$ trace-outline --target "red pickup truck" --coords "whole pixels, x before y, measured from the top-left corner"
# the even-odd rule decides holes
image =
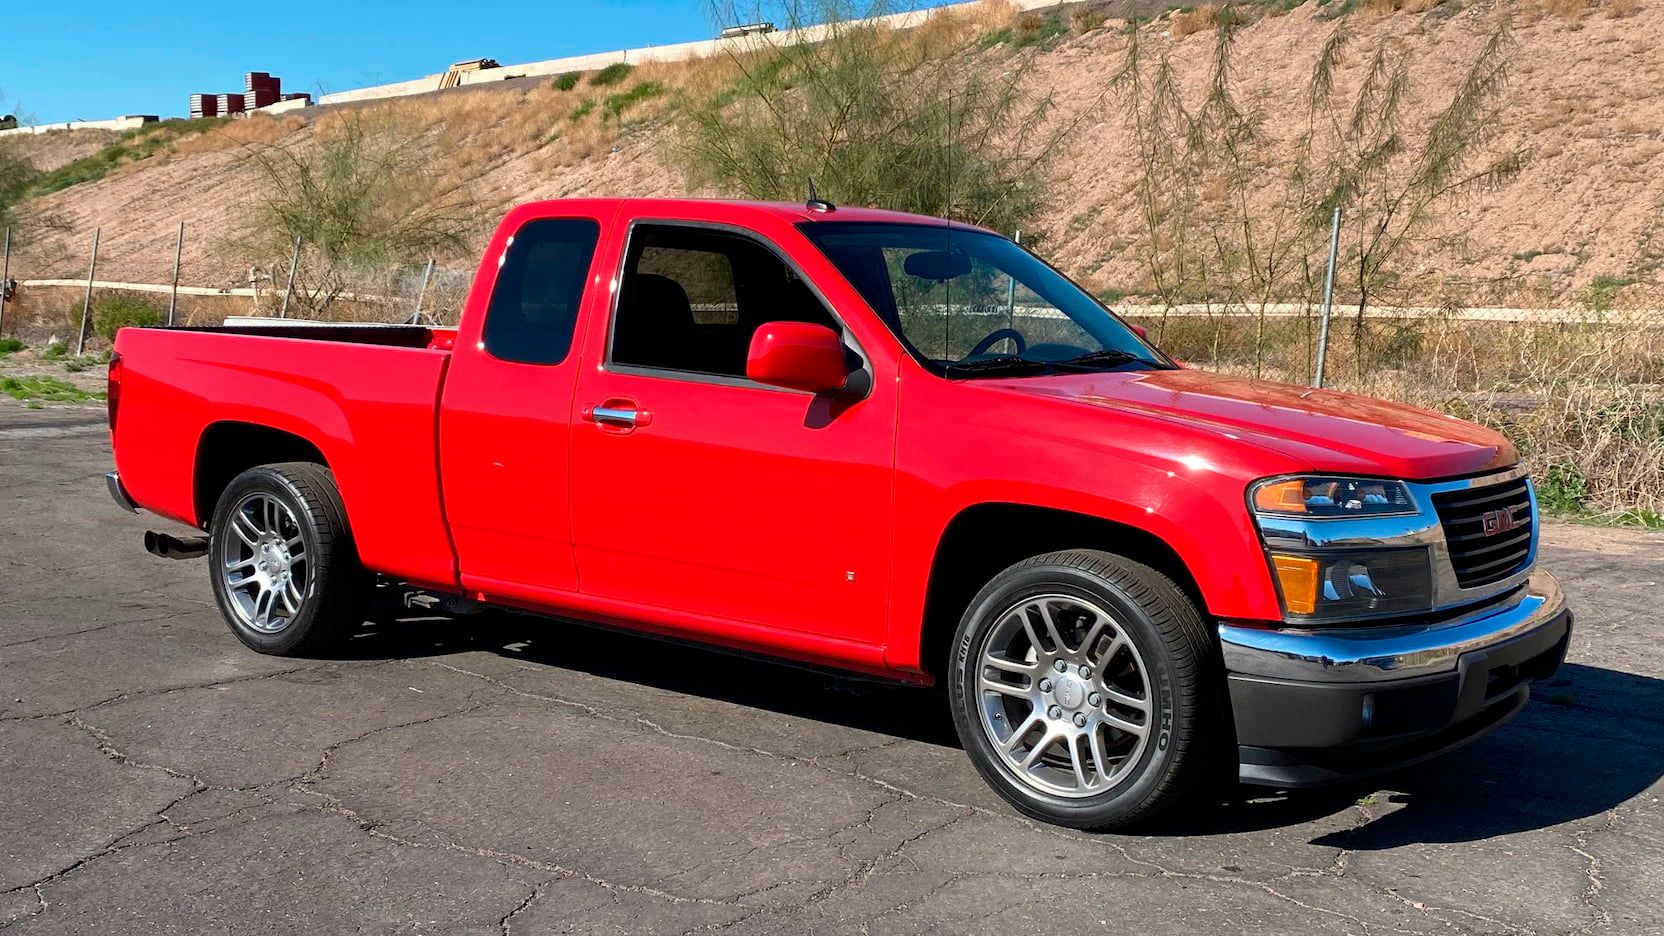
[[[541,202],[512,209],[487,247],[458,327],[125,328],[118,336],[108,384],[116,501],[194,526],[207,536],[147,535],[152,553],[208,557],[213,591],[234,634],[260,653],[310,654],[359,625],[376,582],[563,619],[631,629],[918,684],[944,681],[960,737],[977,770],[1017,809],[1052,822],[1100,830],[1152,817],[1226,769],[1245,782],[1290,787],[1317,784],[1431,756],[1475,737],[1517,712],[1566,651],[1572,620],[1555,580],[1535,568],[1538,515],[1532,485],[1505,437],[1450,417],[1356,396],[1211,374],[1181,367],[1062,274],[999,234],[938,219],[826,205],[603,199]]]

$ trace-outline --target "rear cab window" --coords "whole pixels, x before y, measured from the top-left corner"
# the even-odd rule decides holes
[[[587,277],[600,235],[600,224],[592,219],[534,219],[518,229],[504,253],[483,326],[482,340],[487,353],[501,361],[548,365],[562,363],[570,352]]]

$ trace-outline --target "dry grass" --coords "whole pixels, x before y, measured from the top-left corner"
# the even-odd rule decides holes
[[[1640,13],[1641,5],[1639,0],[1606,0],[1602,7],[1603,15],[1610,19],[1615,19],[1632,17]]]
[[[1599,6],[1599,0],[1525,0],[1520,6],[1522,18],[1527,23],[1546,18],[1550,18],[1574,21],[1579,20]]]
[[[277,116],[258,114],[244,119],[227,121],[210,131],[181,139],[172,145],[170,153],[176,155],[190,155],[200,153],[222,152],[253,146],[277,144],[305,128],[308,124],[301,117],[293,115]]]
[[[1222,7],[1213,3],[1208,3],[1187,11],[1182,10],[1173,12],[1170,19],[1173,33],[1178,36],[1184,36],[1214,28],[1217,24]]]

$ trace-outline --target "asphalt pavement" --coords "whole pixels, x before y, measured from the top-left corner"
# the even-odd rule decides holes
[[[1345,788],[1283,796],[1245,791],[1139,835],[1085,835],[1023,820],[987,791],[957,746],[940,692],[868,684],[526,616],[410,617],[386,608],[331,659],[262,658],[235,641],[212,605],[204,563],[158,560],[141,551],[140,534],[165,522],[119,512],[102,488],[110,457],[101,408],[28,408],[0,399],[0,929],[10,933],[344,934],[349,933],[1002,933],[1664,933],[1664,590],[1664,535],[1550,524],[1541,561],[1561,577],[1579,616],[1568,664],[1513,723],[1465,750],[1401,773]]]

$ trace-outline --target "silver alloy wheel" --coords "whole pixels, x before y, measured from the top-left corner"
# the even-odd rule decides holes
[[[1003,611],[983,641],[977,656],[977,699],[982,727],[1004,765],[1015,777],[1036,790],[1063,797],[1080,798],[1101,794],[1127,779],[1145,751],[1152,727],[1153,700],[1147,668],[1125,628],[1094,601],[1069,595],[1049,594],[1024,599]]]
[[[300,611],[306,594],[311,566],[299,523],[290,508],[271,494],[258,492],[242,497],[232,509],[227,535],[222,537],[218,552],[225,595],[241,623],[261,633],[272,634],[283,631]]]

